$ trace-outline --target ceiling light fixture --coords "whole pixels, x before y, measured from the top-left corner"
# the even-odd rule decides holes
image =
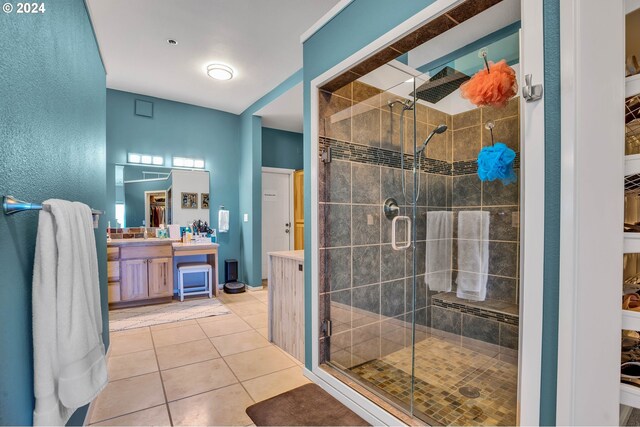
[[[207,74],[212,78],[219,80],[229,80],[233,78],[234,72],[231,67],[221,64],[211,64],[207,66]]]

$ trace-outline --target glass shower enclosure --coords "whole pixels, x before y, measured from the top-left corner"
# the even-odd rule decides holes
[[[478,151],[499,141],[516,151],[515,172],[519,177],[520,125],[520,99],[514,96],[504,108],[477,107],[460,97],[459,85],[484,65],[476,50],[428,70],[393,60],[333,92],[319,91],[319,245],[320,363],[336,369],[403,412],[434,425],[515,425],[517,408],[519,309],[520,192],[518,180],[506,185],[499,181],[480,181],[477,172]],[[505,43],[518,44],[517,31],[485,47],[492,62]],[[518,71],[517,57],[508,64]]]

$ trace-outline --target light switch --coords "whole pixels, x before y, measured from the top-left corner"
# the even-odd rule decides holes
[[[373,215],[369,214],[367,214],[367,223],[368,225],[372,225],[374,224],[373,219]]]
[[[243,220],[244,222],[248,222],[249,220],[249,214],[247,213],[246,212],[243,216]]]
[[[515,227],[519,227],[519,213],[517,212],[513,212],[512,215],[512,226]]]

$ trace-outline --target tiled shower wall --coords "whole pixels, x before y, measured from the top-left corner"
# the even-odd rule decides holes
[[[320,148],[332,147],[332,162],[319,161],[320,299],[320,317],[332,320],[331,346],[327,346],[329,338],[321,338],[321,361],[329,360],[346,368],[389,354],[411,345],[412,296],[412,250],[394,251],[391,247],[391,222],[382,214],[382,204],[387,197],[394,197],[402,207],[401,214],[411,216],[410,204],[413,193],[412,156],[405,155],[406,202],[402,191],[400,161],[400,131],[405,133],[405,152],[413,152],[413,111],[405,111],[404,126],[401,130],[401,107],[397,104],[391,111],[387,102],[398,97],[356,81],[333,93],[320,92]],[[495,236],[496,251],[517,250],[517,225],[507,237],[505,217],[517,211],[517,184],[507,187],[487,186],[486,204],[473,165],[483,140],[480,109],[454,117],[419,104],[415,112],[416,128],[419,144],[438,124],[445,123],[450,128],[444,134],[434,136],[427,149],[427,158],[421,165],[417,218],[416,270],[418,274],[415,317],[419,326],[417,340],[422,339],[431,323],[444,331],[462,334],[463,324],[468,335],[483,335],[488,319],[463,313],[453,305],[442,303],[433,307],[433,293],[427,291],[424,283],[427,211],[436,210],[487,209],[500,218]],[[500,260],[502,255],[490,261],[499,267],[492,278],[488,298],[515,304],[517,292],[517,251],[510,266]],[[514,141],[507,141],[513,132],[500,139],[500,132],[518,124],[516,100],[501,112],[487,110],[486,115],[496,120],[495,132],[498,138],[509,145],[518,143],[516,126]],[[511,245],[501,245],[508,236]]]
[[[489,271],[486,301],[477,303],[466,303],[451,295],[437,296],[432,299],[432,328],[469,338],[515,350],[518,344],[519,247],[519,182],[504,186],[500,181],[482,182],[478,179],[476,162],[479,150],[492,144],[490,131],[485,128],[485,123],[490,120],[496,124],[493,130],[495,142],[502,142],[519,154],[520,136],[519,98],[515,98],[504,108],[499,109],[482,107],[452,116],[453,145],[452,196],[451,207],[454,219],[452,253],[453,287],[455,291],[455,278],[457,274],[457,218],[460,210],[489,211]],[[516,173],[519,177],[519,156],[515,160]]]

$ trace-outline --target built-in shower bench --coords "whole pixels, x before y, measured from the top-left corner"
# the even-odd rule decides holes
[[[477,302],[458,298],[454,292],[444,292],[431,296],[431,327],[485,342],[516,350],[518,345],[518,334],[519,314],[518,305],[501,301],[490,300]]]

